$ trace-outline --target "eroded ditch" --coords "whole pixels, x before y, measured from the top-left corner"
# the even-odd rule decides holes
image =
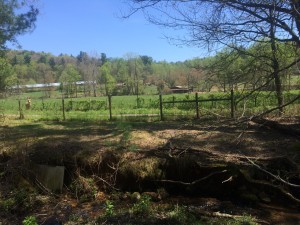
[[[248,197],[254,201],[287,201],[296,202],[300,195],[299,188],[296,187],[300,182],[298,175],[298,165],[294,164],[287,158],[282,157],[261,159],[258,160],[254,158],[240,157],[232,162],[225,161],[224,158],[209,153],[191,149],[181,150],[176,150],[160,149],[145,151],[103,151],[98,152],[93,159],[85,160],[85,156],[76,154],[81,151],[80,147],[74,145],[65,150],[65,146],[57,146],[56,150],[46,146],[36,146],[36,150],[31,152],[29,156],[29,160],[37,164],[43,164],[55,166],[63,166],[66,168],[65,173],[64,185],[69,185],[78,175],[78,171],[83,176],[92,176],[101,178],[103,182],[99,181],[97,186],[101,189],[106,191],[112,188],[121,190],[134,192],[153,191],[159,188],[163,187],[171,194],[193,195],[223,198],[230,198],[243,199]],[[289,185],[274,177],[270,176],[271,173],[276,174],[280,170],[282,177],[287,177],[296,185]],[[287,193],[289,193],[295,197],[293,200]]]
[[[108,193],[118,191],[122,197],[128,193],[149,193],[157,201],[170,201],[175,198],[184,203],[188,199],[214,199],[220,203],[218,208],[206,208],[194,202],[191,204],[206,210],[221,211],[225,213],[233,212],[240,207],[249,207],[256,212],[256,216],[263,218],[267,216],[271,217],[277,207],[289,208],[293,215],[293,223],[300,221],[300,216],[296,213],[299,206],[300,190],[296,185],[300,184],[298,165],[294,164],[287,158],[283,157],[259,159],[244,157],[238,157],[231,161],[208,152],[190,149],[154,149],[147,151],[117,151],[105,150],[97,152],[91,159],[89,154],[78,155],[82,147],[76,145],[70,146],[56,146],[56,150],[49,146],[36,146],[29,156],[30,162],[49,165],[64,166],[65,170],[64,187],[70,192],[75,191],[74,186],[78,185],[74,196],[80,201],[88,200],[90,192],[97,191]],[[295,186],[289,185],[270,175],[279,171],[282,177],[287,177]]]

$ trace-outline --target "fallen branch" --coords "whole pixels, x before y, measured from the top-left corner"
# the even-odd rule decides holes
[[[247,118],[243,120],[241,120],[234,124],[237,124],[247,122],[253,121],[258,118],[260,118],[270,113],[279,109],[284,108],[289,105],[292,104],[299,99],[300,99],[300,95],[299,95],[290,101],[280,106],[275,107],[261,113],[256,115],[254,115],[249,118]]]
[[[252,120],[253,122],[269,128],[275,129],[285,133],[288,134],[295,136],[300,136],[300,130],[291,129],[289,126],[281,124],[276,121],[269,120],[262,118],[253,118]]]
[[[244,218],[244,216],[238,215],[233,215],[225,213],[216,212],[212,212],[206,211],[202,209],[196,208],[193,207],[192,209],[191,207],[187,210],[191,213],[198,215],[200,214],[201,215],[209,217],[227,218],[232,219],[240,219]],[[270,223],[266,221],[253,218],[254,221],[259,224],[264,224],[269,225]]]
[[[194,185],[208,179],[209,178],[213,176],[218,174],[222,174],[228,172],[227,170],[222,170],[224,171],[219,171],[211,173],[208,175],[202,178],[201,178],[189,183],[189,182],[178,181],[170,180],[157,180],[155,181],[166,183],[170,183],[179,184],[187,186]]]
[[[264,169],[260,166],[255,163],[247,157],[245,156],[246,159],[255,167],[267,174],[276,179],[276,180],[281,182],[289,186],[297,188],[300,188],[300,185],[297,185],[289,182],[283,179],[279,176],[275,175],[268,171]]]
[[[299,205],[300,203],[300,199],[298,199],[295,197],[290,193],[285,190],[281,187],[280,186],[276,186],[266,181],[257,180],[250,178],[247,174],[242,172],[242,170],[240,170],[244,177],[249,183],[254,184],[265,186],[271,189],[272,189],[276,190],[280,192],[285,196],[291,200]]]

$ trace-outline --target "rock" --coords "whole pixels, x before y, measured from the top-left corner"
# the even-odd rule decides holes
[[[139,192],[135,192],[131,194],[131,199],[136,202],[136,201],[140,200],[141,196]]]

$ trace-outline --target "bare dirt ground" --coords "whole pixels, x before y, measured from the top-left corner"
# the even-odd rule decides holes
[[[112,192],[106,192],[110,185],[120,189],[124,193],[128,191],[138,191],[134,186],[138,183],[141,187],[140,192],[147,191],[145,187],[150,181],[156,180],[155,186],[161,185],[170,192],[169,197],[162,198],[153,204],[159,205],[179,203],[190,207],[194,214],[201,208],[201,212],[220,212],[227,215],[251,215],[257,218],[263,224],[300,224],[299,203],[286,196],[276,198],[275,194],[278,190],[265,194],[265,187],[259,183],[268,176],[270,183],[276,187],[286,186],[259,169],[256,165],[260,166],[285,179],[289,182],[299,184],[300,147],[299,136],[289,134],[253,123],[239,123],[228,120],[178,122],[133,123],[125,122],[98,122],[93,123],[77,121],[63,122],[42,122],[20,121],[5,119],[0,128],[0,169],[13,165],[29,158],[39,163],[52,164],[67,164],[68,160],[77,163],[82,173],[95,172],[95,167],[105,170],[103,166],[105,156],[110,160],[110,166],[115,168],[114,172],[119,174],[107,180],[105,176],[99,177],[110,184],[98,183],[106,187],[98,190],[93,201],[79,201],[78,196],[71,195],[67,185],[61,195],[41,195],[35,198],[35,203],[23,211],[18,208],[14,211],[0,214],[4,224],[13,224],[8,221],[15,219],[16,224],[27,215],[35,215],[41,222],[55,214],[66,224],[86,224],[87,219],[95,218],[104,213],[103,202],[108,199],[116,198],[120,208],[129,203],[121,197],[112,197]],[[167,161],[172,162],[187,157],[196,166],[194,170],[181,162],[173,165],[182,167],[188,174],[171,173],[159,181],[156,175],[151,173]],[[206,183],[216,184],[216,180],[221,184],[229,184],[223,190],[216,189],[216,195],[204,189],[202,194],[194,190],[205,186],[202,181],[203,176]],[[253,169],[250,174],[258,180],[240,181],[240,170],[234,175],[230,169],[233,164],[235,170],[246,166]],[[0,196],[9,196],[9,190],[21,184],[13,183],[8,184],[9,175],[1,175]],[[128,167],[122,170],[122,163],[127,165],[134,166],[138,172],[126,181],[131,188],[114,179],[123,179],[120,174],[126,174]],[[276,119],[278,122],[296,130],[300,130],[300,117]],[[291,168],[298,174],[290,174],[289,178],[285,173],[271,169],[274,163],[289,168],[285,171],[291,172]],[[227,197],[228,188],[238,188],[230,191],[237,194],[247,188],[248,197],[241,200],[241,195],[234,200],[234,193]],[[216,168],[204,174],[196,171],[207,167]],[[156,220],[151,224],[174,224],[161,220]],[[298,186],[293,193],[293,197],[297,198],[299,193]],[[222,176],[217,175],[223,167],[226,171]],[[65,223],[71,216],[76,223]],[[265,166],[263,162],[271,159],[276,159]],[[19,215],[19,220],[13,217],[14,212]],[[260,191],[253,191],[254,187],[259,187]],[[266,195],[261,198],[260,192]],[[138,181],[130,180],[137,177]],[[149,184],[153,188],[153,182]],[[229,183],[235,183],[231,187]],[[111,224],[119,224],[112,221]]]

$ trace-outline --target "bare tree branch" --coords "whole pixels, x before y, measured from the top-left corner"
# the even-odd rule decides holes
[[[196,180],[192,182],[187,182],[171,180],[156,180],[156,181],[164,183],[168,183],[179,184],[187,186],[194,185],[198,183],[202,182],[215,175],[223,174],[224,173],[229,172],[226,170],[222,170],[224,171],[219,171],[211,173],[208,175],[202,178]]]
[[[268,171],[264,169],[260,166],[252,161],[252,160],[245,156],[245,157],[253,166],[267,174],[276,179],[276,180],[281,182],[282,183],[291,187],[300,188],[300,185],[297,185],[289,182],[283,179],[279,176],[275,175]]]

